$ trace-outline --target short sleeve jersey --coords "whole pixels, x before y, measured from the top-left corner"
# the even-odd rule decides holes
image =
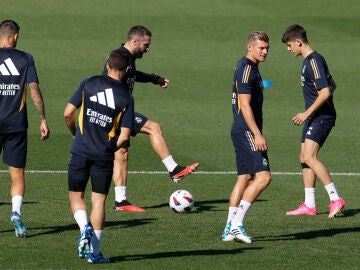
[[[233,80],[232,95],[232,107],[233,115],[234,119],[232,125],[231,133],[238,134],[250,130],[246,123],[243,114],[242,114],[240,101],[238,97],[239,94],[251,94],[251,107],[254,115],[255,121],[259,129],[262,130],[262,116],[263,94],[263,85],[261,76],[258,69],[258,65],[247,58],[245,56],[239,60],[235,69]]]
[[[331,91],[333,90],[330,82],[332,78],[330,73],[326,62],[322,55],[316,52],[313,52],[305,58],[303,62],[301,77],[301,82],[305,104],[305,109],[308,109],[315,101],[318,95],[318,91],[326,87],[329,87]],[[336,112],[333,101],[333,95],[309,118],[310,122],[313,119],[336,119]]]
[[[69,102],[80,109],[74,142],[71,149],[71,153],[79,155],[92,160],[113,160],[116,147],[117,136],[120,127],[126,127],[132,129],[134,116],[134,103],[133,98],[130,92],[124,84],[106,75],[89,77],[82,81]]]
[[[38,78],[33,57],[28,53],[12,48],[0,48],[0,133],[22,132],[27,130],[28,126],[26,103],[27,85],[33,82],[38,82]]]

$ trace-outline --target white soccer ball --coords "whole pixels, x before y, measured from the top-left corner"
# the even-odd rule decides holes
[[[169,205],[173,211],[177,213],[181,213],[190,212],[194,205],[194,200],[192,195],[189,191],[185,190],[177,190],[171,194],[169,202]]]

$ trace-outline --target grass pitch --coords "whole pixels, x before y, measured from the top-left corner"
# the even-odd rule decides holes
[[[280,0],[275,2],[219,0],[178,2],[165,0],[142,1],[78,1],[19,0],[0,3],[1,19],[15,19],[21,26],[18,48],[32,53],[35,59],[45,102],[47,115],[52,134],[48,141],[40,143],[38,127],[39,122],[29,98],[28,105],[30,123],[27,186],[23,215],[30,234],[27,239],[16,239],[10,219],[10,180],[7,173],[1,173],[0,192],[0,235],[3,251],[0,255],[0,269],[84,269],[97,267],[105,269],[358,269],[359,213],[358,191],[360,187],[357,151],[359,130],[357,117],[359,96],[357,67],[359,60],[360,38],[358,34],[360,8],[357,1],[315,1],[305,0],[297,3]],[[137,24],[144,24],[153,32],[151,51],[137,62],[137,69],[150,73],[155,72],[171,80],[167,90],[148,84],[137,84],[134,91],[136,110],[161,123],[163,131],[175,159],[182,164],[200,161],[200,171],[178,185],[171,185],[166,174],[145,174],[133,173],[129,174],[128,193],[129,200],[147,209],[145,213],[117,213],[112,210],[114,195],[111,188],[107,206],[106,224],[102,252],[114,262],[108,265],[90,266],[76,256],[76,239],[78,232],[68,204],[66,173],[71,139],[63,120],[63,108],[82,78],[101,73],[107,54],[125,41],[128,28]],[[264,117],[264,134],[268,141],[273,180],[248,213],[245,225],[249,234],[258,240],[255,244],[223,243],[220,239],[227,215],[227,201],[236,177],[234,155],[230,139],[231,111],[231,82],[236,61],[246,53],[246,39],[250,31],[261,29],[269,33],[271,49],[266,62],[260,65],[262,76],[272,82],[273,87],[265,90]],[[328,221],[328,199],[320,183],[317,187],[317,204],[320,215],[313,217],[286,217],[284,212],[297,206],[304,197],[300,174],[282,174],[300,172],[298,160],[300,129],[291,125],[291,117],[304,109],[300,83],[301,59],[292,57],[281,42],[281,36],[286,27],[298,22],[307,29],[309,39],[314,48],[324,55],[338,87],[335,93],[335,103],[338,113],[337,124],[321,152],[321,158],[334,174],[334,180],[339,192],[348,202],[344,215]],[[129,171],[164,172],[163,165],[152,151],[147,137],[139,134],[131,143]],[[189,215],[175,215],[168,206],[168,199],[171,193],[178,188],[188,189],[195,196],[195,207]]]

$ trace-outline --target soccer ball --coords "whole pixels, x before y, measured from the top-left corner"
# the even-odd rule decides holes
[[[183,190],[177,190],[171,194],[169,202],[169,205],[173,211],[177,213],[181,213],[190,212],[194,205],[194,200],[192,195],[189,191]]]

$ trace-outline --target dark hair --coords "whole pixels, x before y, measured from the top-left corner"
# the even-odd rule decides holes
[[[136,25],[138,26],[134,26],[129,30],[128,35],[128,40],[130,40],[135,37],[133,36],[138,36],[142,37],[146,35],[151,37],[152,35],[151,31],[145,27],[140,25]]]
[[[308,41],[306,31],[303,27],[297,24],[293,24],[286,29],[282,37],[282,42],[285,43],[289,41],[292,41],[296,39],[301,39],[304,43],[308,43]]]
[[[0,30],[6,30],[6,32],[12,32],[13,34],[18,33],[19,33],[20,27],[15,21],[7,19],[8,20],[3,20],[0,24]]]
[[[115,69],[117,70],[124,71],[129,65],[129,55],[125,53],[120,52],[116,50],[115,50],[110,53],[110,54],[107,61],[108,64],[111,69]]]

